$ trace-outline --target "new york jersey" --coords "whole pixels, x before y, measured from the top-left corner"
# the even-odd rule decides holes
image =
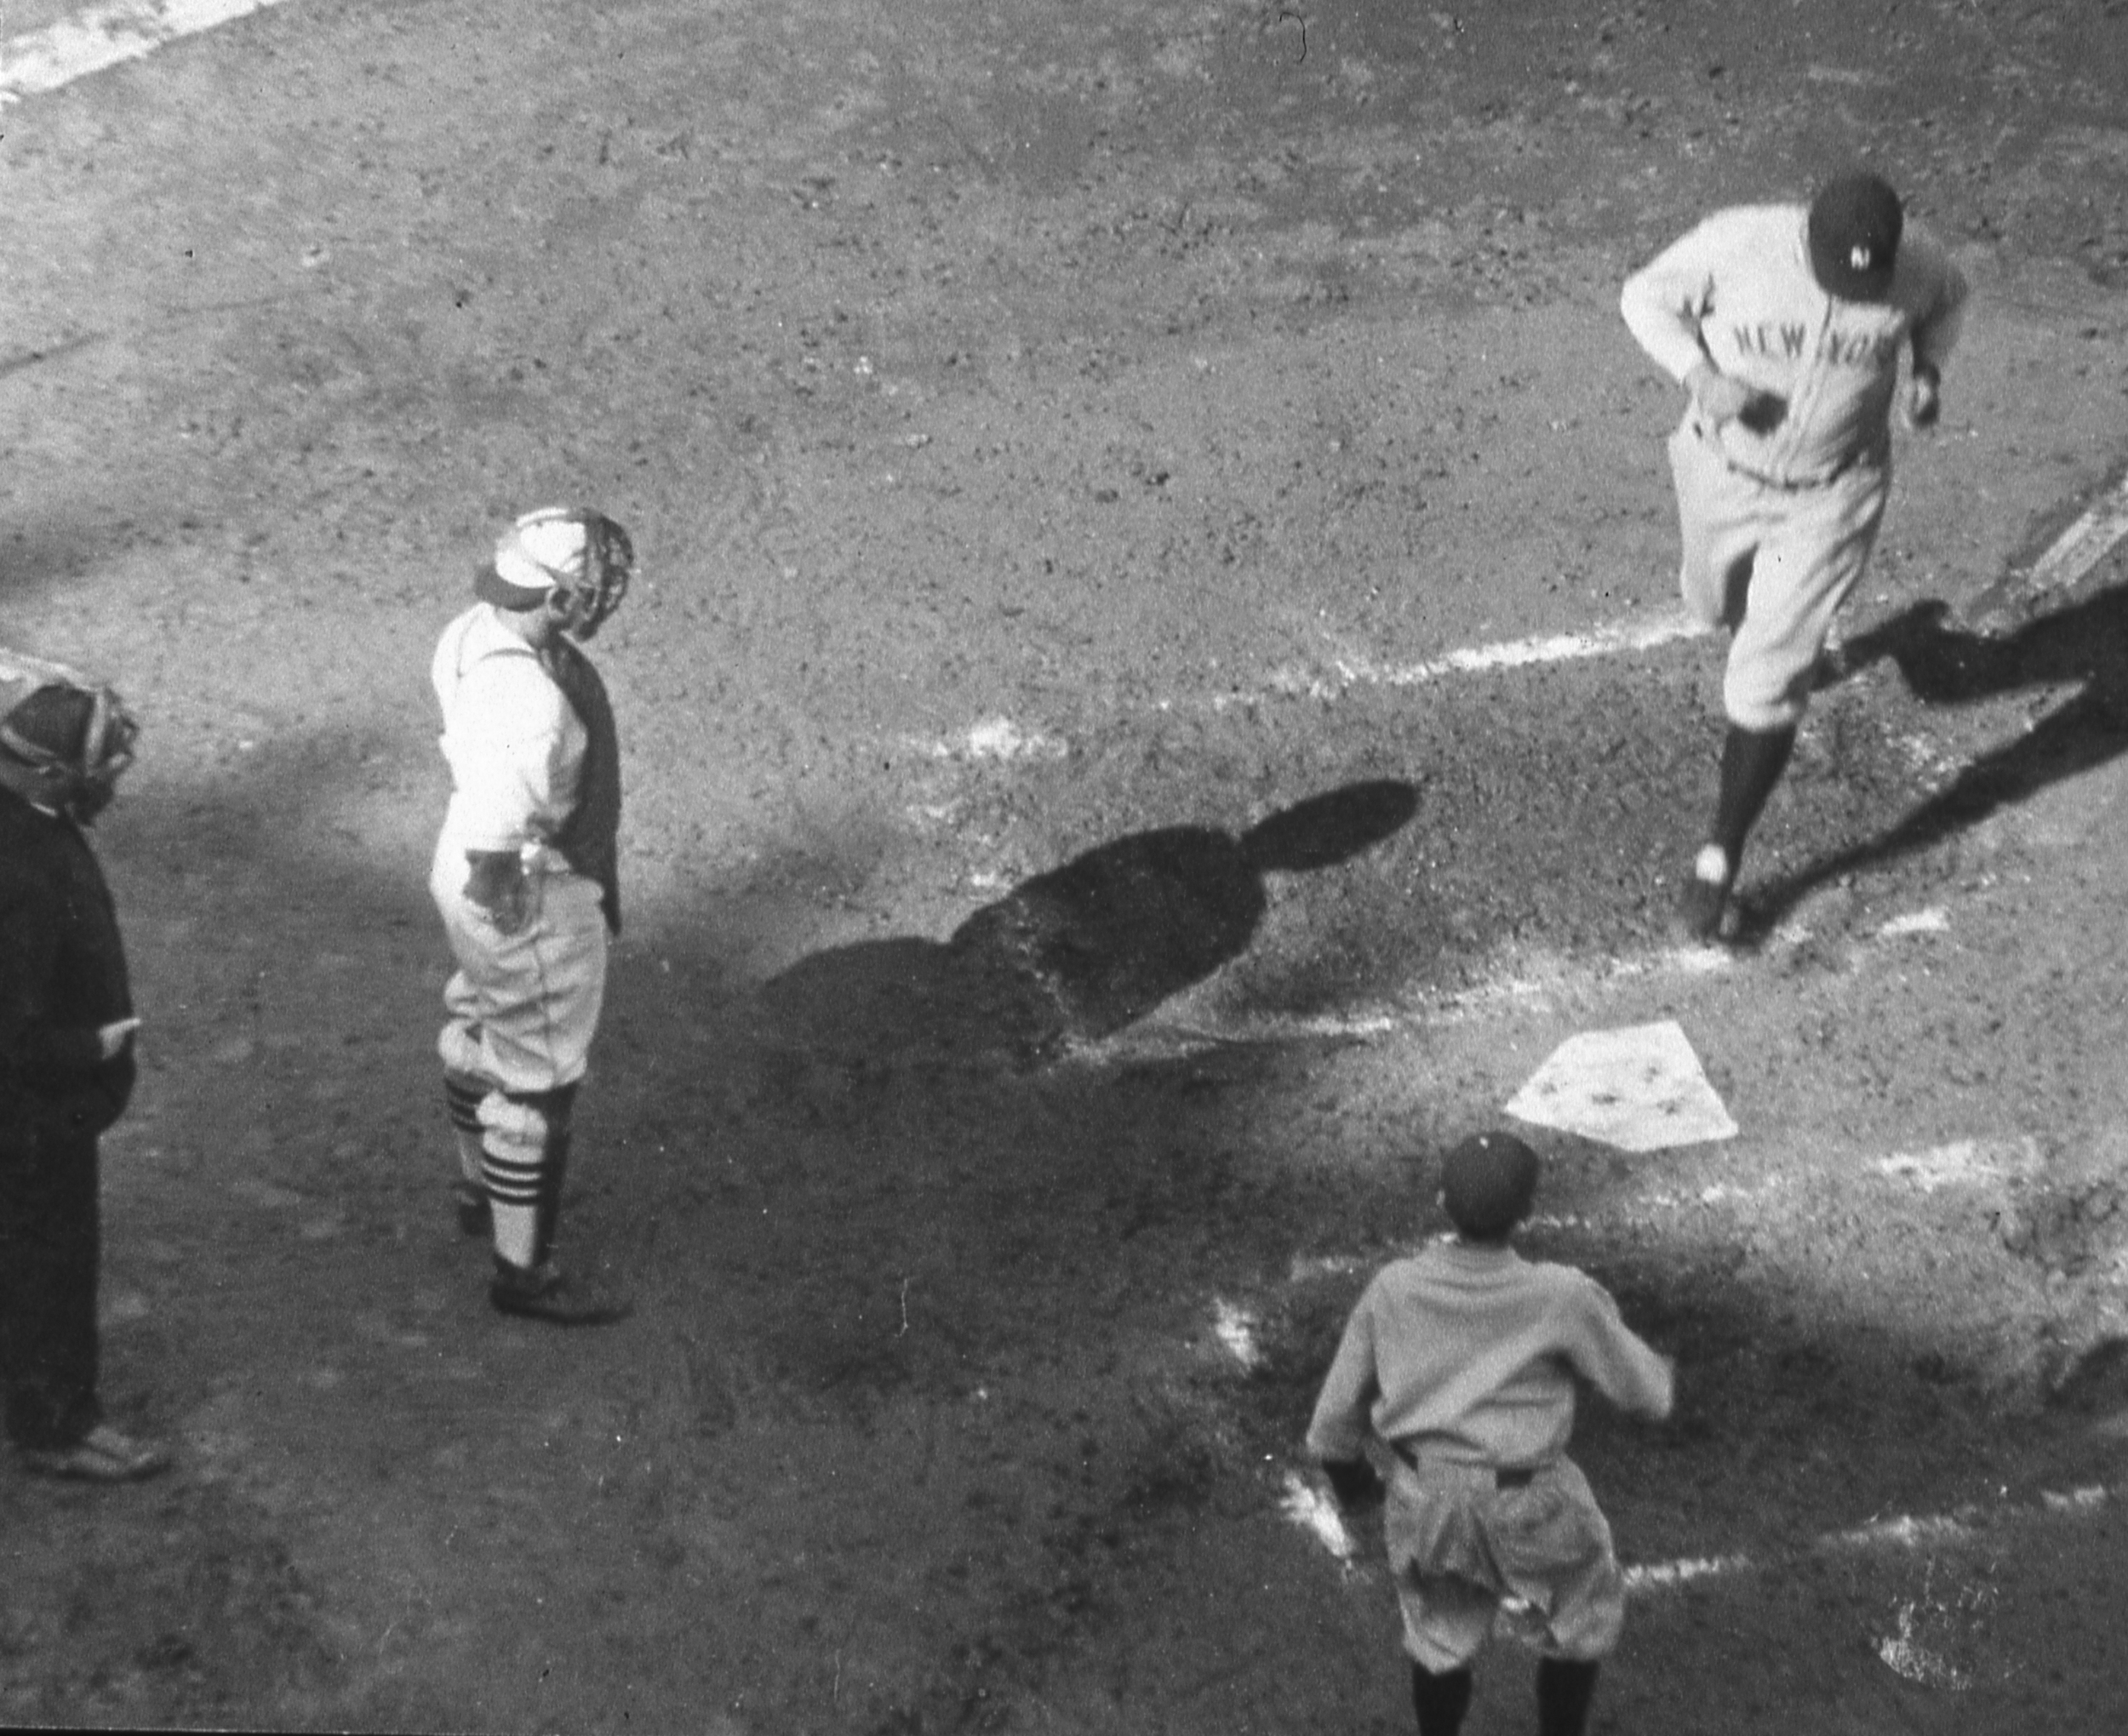
[[[1957,338],[1968,290],[1964,276],[1938,243],[1909,224],[1900,243],[1890,288],[1882,301],[1849,301],[1821,288],[1809,265],[1806,206],[1780,204],[1734,208],[1712,214],[1627,281],[1620,300],[1624,321],[1651,357],[1680,382],[1702,358],[1776,400],[1765,418],[1736,419],[1706,434],[1736,466],[1771,482],[1799,486],[1820,481],[1886,448],[1901,350],[1910,344],[1915,362],[1941,369]]]

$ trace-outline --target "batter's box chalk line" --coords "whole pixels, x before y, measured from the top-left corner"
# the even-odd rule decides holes
[[[1280,1510],[1287,1519],[1313,1536],[1326,1552],[1342,1565],[1351,1567],[1355,1563],[1359,1547],[1334,1498],[1324,1489],[1297,1470],[1289,1470],[1284,1476]]]
[[[1267,694],[1287,698],[1330,699],[1355,686],[1412,687],[1453,676],[1528,667],[1657,648],[1677,641],[1704,636],[1709,630],[1681,612],[1667,612],[1650,620],[1602,625],[1584,631],[1543,635],[1451,651],[1436,658],[1403,664],[1381,664],[1351,648],[1340,645],[1326,671],[1307,666],[1287,665],[1273,671],[1264,685]],[[1215,711],[1251,702],[1251,695],[1228,694],[1213,698]]]
[[[2028,567],[2013,570],[1982,591],[1967,608],[1970,616],[1984,616],[1999,608],[2037,599],[2074,586],[2128,534],[2128,465],[2123,465],[2114,479]]]
[[[0,109],[28,96],[47,94],[110,66],[144,56],[170,42],[215,27],[276,4],[281,0],[117,0],[60,20],[46,28],[0,43]]]
[[[1261,1320],[1251,1308],[1221,1299],[1213,1299],[1213,1336],[1232,1359],[1244,1372],[1253,1372],[1263,1365],[1264,1356],[1256,1336]]]
[[[1949,1606],[1931,1597],[1936,1560],[2012,1526],[2034,1527],[2095,1516],[2128,1498],[2128,1485],[2088,1485],[2067,1491],[2042,1491],[2036,1504],[2009,1499],[1947,1515],[1897,1516],[1820,1535],[1805,1546],[1759,1557],[1740,1552],[1625,1565],[1624,1590],[1634,1597],[1680,1594],[1750,1573],[1781,1573],[1827,1555],[1932,1553],[1921,1596],[1893,1605],[1893,1631],[1879,1639],[1879,1653],[1893,1668],[1918,1662],[1928,1650],[1915,1636],[1928,1613],[1975,1613],[1985,1600],[1961,1594]],[[1365,1574],[1359,1543],[1321,1477],[1290,1467],[1283,1475],[1279,1507],[1284,1517],[1312,1537],[1346,1571]]]
[[[1879,1636],[1875,1648],[1880,1661],[1902,1678],[1940,1690],[1958,1693],[1970,1689],[1979,1673],[1976,1659],[1984,1620],[1998,1602],[1996,1587],[1983,1581],[1956,1581],[1941,1591],[1936,1585],[1937,1561],[1929,1562],[1919,1595],[1894,1601],[1891,1613],[1891,1630]]]

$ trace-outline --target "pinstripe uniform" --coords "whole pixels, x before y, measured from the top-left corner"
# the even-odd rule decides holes
[[[1835,615],[1861,579],[1879,530],[1891,481],[1889,420],[1902,352],[1910,348],[1915,366],[1939,374],[1958,337],[1968,288],[1960,271],[1933,238],[1910,227],[1900,241],[1888,290],[1879,300],[1851,300],[1822,288],[1811,269],[1805,204],[1737,207],[1710,216],[1627,281],[1620,300],[1623,319],[1650,357],[1680,383],[1703,361],[1765,395],[1764,411],[1713,426],[1691,405],[1668,443],[1681,530],[1680,586],[1687,606],[1704,624],[1733,631],[1723,697],[1730,721],[1753,731],[1792,727],[1804,714],[1816,665]]]

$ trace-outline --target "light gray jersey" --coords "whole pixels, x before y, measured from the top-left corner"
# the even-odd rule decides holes
[[[1915,362],[1940,369],[1957,339],[1968,290],[1964,275],[1933,237],[1909,225],[1900,243],[1890,289],[1883,301],[1853,301],[1827,294],[1811,272],[1807,244],[1807,208],[1799,203],[1732,208],[1711,215],[1628,280],[1621,296],[1621,311],[1636,338],[1656,362],[1681,382],[1702,359],[1780,401],[1779,414],[1761,428],[1733,420],[1712,437],[1730,461],[1750,473],[1780,483],[1810,484],[1885,450],[1901,349],[1911,344]]]

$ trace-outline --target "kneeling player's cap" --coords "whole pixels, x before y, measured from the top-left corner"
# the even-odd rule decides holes
[[[1541,1166],[1536,1152],[1513,1134],[1496,1130],[1469,1136],[1451,1150],[1443,1162],[1441,1189],[1444,1208],[1459,1233],[1484,1240],[1502,1237],[1527,1215],[1533,1202]]]
[[[492,560],[476,574],[475,593],[483,600],[511,611],[539,608],[555,591],[574,591],[584,584],[588,557],[588,535],[584,513],[574,508],[545,508],[520,517],[498,541]]]
[[[1807,224],[1809,253],[1813,276],[1827,293],[1851,300],[1880,300],[1889,290],[1903,225],[1902,202],[1890,186],[1873,174],[1860,171],[1838,176],[1822,186],[1811,204]]]

